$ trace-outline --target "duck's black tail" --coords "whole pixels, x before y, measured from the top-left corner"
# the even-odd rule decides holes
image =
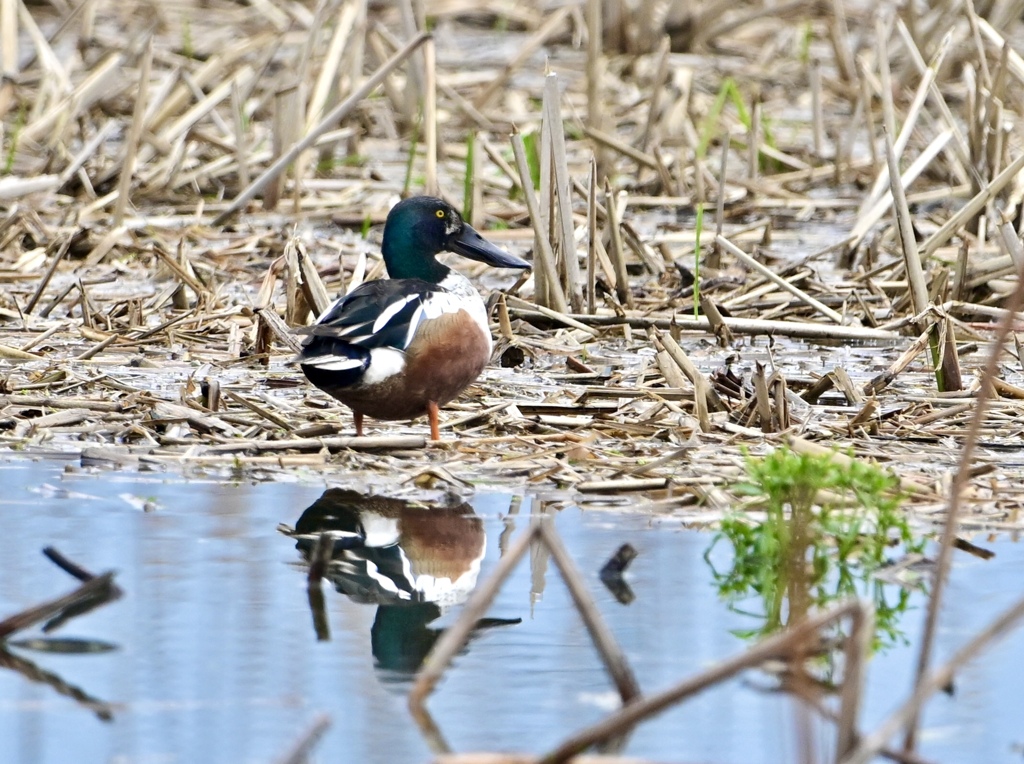
[[[358,382],[370,364],[371,357],[368,349],[332,337],[310,336],[306,341],[297,360],[302,370],[311,383],[329,394],[334,389],[348,388]]]

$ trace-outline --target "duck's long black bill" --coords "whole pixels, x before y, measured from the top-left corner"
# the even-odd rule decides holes
[[[530,263],[506,252],[485,239],[471,226],[464,223],[461,230],[457,233],[450,235],[446,243],[448,250],[473,260],[479,261],[495,267],[526,269],[533,267]]]

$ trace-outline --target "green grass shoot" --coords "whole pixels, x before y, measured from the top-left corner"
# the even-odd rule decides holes
[[[715,136],[720,132],[719,121],[727,103],[732,103],[736,111],[737,117],[749,131],[751,124],[750,114],[744,103],[740,92],[734,80],[727,77],[723,82],[710,109],[701,121],[699,132],[699,141],[695,152],[699,158],[705,158],[708,147]]]
[[[523,142],[526,154],[527,163],[529,167],[531,179],[534,188],[539,190],[540,186],[541,171],[540,150],[540,135],[536,132],[523,133]]]
[[[22,104],[16,114],[8,134],[7,146],[4,155],[2,174],[9,174],[13,171],[20,135],[27,121],[28,105]]]
[[[693,289],[693,313],[695,319],[699,316],[700,276],[701,240],[704,212],[704,202],[699,202],[696,207],[694,261],[693,274],[694,278]]]

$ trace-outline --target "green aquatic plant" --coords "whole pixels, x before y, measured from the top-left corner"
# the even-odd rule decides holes
[[[699,158],[704,158],[707,154],[707,150],[715,136],[723,132],[719,124],[719,120],[727,103],[732,103],[740,122],[749,130],[752,123],[752,119],[745,105],[738,87],[732,78],[727,77],[723,81],[714,101],[701,122],[698,130],[699,138],[696,153]]]
[[[800,62],[806,66],[810,63],[811,57],[811,48],[814,38],[814,31],[811,22],[805,22],[803,25],[797,40],[798,49],[796,55]]]
[[[532,184],[535,190],[539,190],[541,181],[541,163],[540,136],[536,131],[523,133],[523,141]]]
[[[699,202],[696,206],[694,259],[693,278],[693,315],[695,319],[699,317],[700,283],[700,270],[701,236],[703,227],[704,207],[704,202]]]
[[[529,172],[531,182],[535,190],[540,190],[541,171],[540,134],[536,131],[530,131],[521,133],[523,147]],[[523,199],[523,192],[515,183],[510,191],[510,199],[514,201]],[[514,153],[509,149],[503,152],[504,158],[514,164]]]
[[[781,447],[763,458],[747,457],[745,480],[733,487],[736,494],[751,497],[751,508],[764,511],[764,520],[754,521],[748,512],[732,512],[725,519],[705,558],[718,542],[727,541],[733,550],[732,568],[722,573],[711,567],[721,595],[738,611],[754,594],[762,600],[762,612],[753,614],[764,622],[758,628],[743,632],[743,637],[768,634],[803,618],[810,611],[853,596],[871,597],[876,609],[876,646],[895,643],[900,637],[896,621],[908,604],[908,593],[901,589],[894,599],[873,574],[888,563],[892,552],[920,553],[925,540],[914,535],[900,507],[903,498],[897,476],[874,464],[836,454],[803,454]]]
[[[196,54],[192,32],[190,19],[186,18],[182,21],[181,33],[182,37],[181,50],[182,55],[187,59],[194,59]]]
[[[4,154],[3,167],[0,174],[7,175],[13,171],[21,133],[27,121],[28,108],[26,104],[22,104],[19,108],[9,130],[9,136]],[[4,135],[1,131],[0,135]]]

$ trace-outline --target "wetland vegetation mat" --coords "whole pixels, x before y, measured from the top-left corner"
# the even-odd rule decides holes
[[[694,525],[718,524],[729,510],[763,510],[763,497],[744,495],[745,458],[784,446],[795,453],[877,464],[891,474],[915,529],[943,529],[940,583],[955,535],[1024,529],[1024,372],[1021,345],[1024,63],[1023,3],[760,2],[364,0],[137,3],[0,0],[0,444],[32,455],[78,455],[82,465],[266,478],[310,474],[380,491],[408,482],[495,485],[567,501],[627,492],[644,511],[675,513]],[[487,295],[496,347],[484,376],[441,413],[441,441],[428,441],[426,422],[367,422],[367,436],[355,439],[350,411],[311,386],[293,363],[298,335],[335,297],[385,273],[379,253],[383,217],[402,195],[440,194],[491,240],[534,263],[526,277],[452,261]]]
[[[629,491],[712,518],[731,503],[727,485],[741,473],[743,447],[756,452],[790,439],[844,450],[890,467],[913,487],[911,507],[927,518],[943,511],[949,476],[979,397],[981,367],[1017,281],[1021,151],[1015,140],[1023,63],[1011,44],[1017,23],[939,7],[912,19],[886,8],[742,5],[719,14],[682,3],[397,3],[338,2],[252,9],[231,5],[33,5],[5,20],[0,246],[2,273],[3,440],[14,449],[81,451],[86,462],[345,472],[383,480],[442,466],[461,479],[593,492]],[[441,193],[492,239],[536,263],[528,282],[467,268],[490,292],[497,349],[488,373],[443,413],[444,443],[427,443],[424,423],[371,422],[370,437],[355,441],[349,411],[310,386],[293,364],[294,329],[310,322],[333,297],[382,274],[378,224],[401,194]],[[981,428],[964,521],[984,528],[1020,528],[1024,378],[1013,334],[1004,343]],[[886,156],[890,143],[902,176],[890,184]],[[906,212],[912,235],[903,240],[897,212]]]

